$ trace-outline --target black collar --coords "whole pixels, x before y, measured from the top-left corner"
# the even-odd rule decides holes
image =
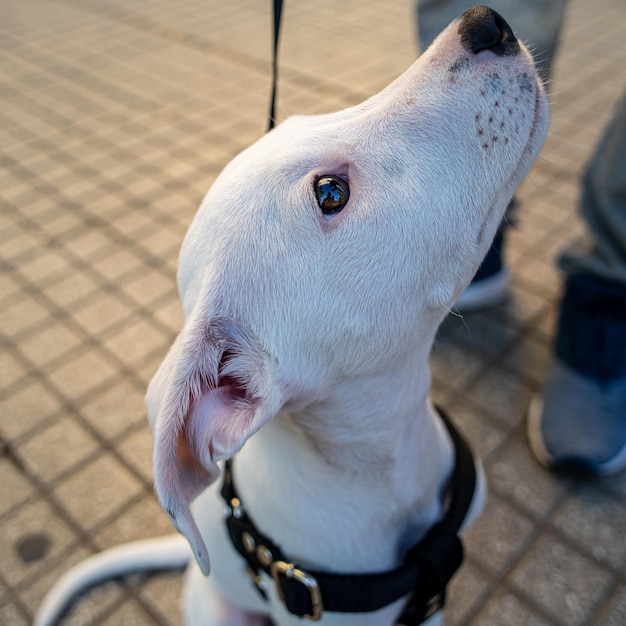
[[[463,547],[458,534],[472,502],[476,483],[476,469],[472,455],[466,443],[445,414],[438,409],[455,446],[456,461],[451,482],[449,502],[444,517],[428,531],[424,537],[408,551],[402,564],[396,569],[374,574],[337,574],[304,569],[288,560],[277,545],[259,531],[245,511],[235,489],[232,472],[232,460],[226,461],[221,493],[226,502],[226,524],[233,545],[247,563],[249,573],[258,590],[265,598],[264,581],[259,574],[264,571],[273,578],[279,596],[291,614],[318,621],[323,611],[355,613],[371,612],[382,608],[401,598],[411,594],[397,625],[418,626],[444,605],[446,586],[463,561]]]

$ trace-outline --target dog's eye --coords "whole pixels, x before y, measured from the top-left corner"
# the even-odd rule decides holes
[[[325,216],[332,216],[340,212],[348,202],[350,194],[348,183],[344,179],[334,175],[321,176],[316,180],[314,185],[317,201],[320,208]]]

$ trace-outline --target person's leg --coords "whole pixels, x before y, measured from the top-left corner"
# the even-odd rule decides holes
[[[626,94],[625,92],[610,122],[584,176],[581,203],[581,212],[589,231],[585,238],[574,243],[565,250],[559,262],[561,269],[569,276],[582,273],[590,275],[626,286]]]
[[[554,359],[550,366],[542,395],[535,398],[529,415],[528,430],[532,450],[542,463],[551,467],[577,465],[597,474],[611,474],[626,466],[626,98],[625,94],[590,163],[583,181],[581,212],[588,228],[586,236],[568,248],[561,257],[560,266],[565,274],[565,286],[558,324]]]
[[[511,27],[516,36],[525,43],[533,54],[540,74],[545,81],[549,79],[564,14],[566,0],[491,0],[488,5],[501,14]],[[503,251],[506,241],[506,232],[512,220],[513,201],[507,212],[507,218],[503,223],[486,257],[469,286],[456,303],[457,309],[464,313],[501,303],[507,297],[509,284],[509,273],[503,262]],[[450,22],[476,3],[471,0],[416,0],[416,30],[418,46],[424,50]]]

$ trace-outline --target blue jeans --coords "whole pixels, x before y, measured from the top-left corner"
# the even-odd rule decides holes
[[[583,181],[580,209],[588,231],[581,239],[568,246],[561,256],[559,265],[566,274],[585,273],[626,286],[626,92],[625,92],[587,168]]]

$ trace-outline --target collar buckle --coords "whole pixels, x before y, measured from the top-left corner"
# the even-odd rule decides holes
[[[276,587],[277,595],[289,613],[313,621],[321,620],[323,612],[362,613],[376,611],[403,597],[409,597],[402,614],[395,622],[398,626],[418,626],[444,605],[446,586],[463,560],[463,547],[458,535],[474,497],[477,475],[474,459],[466,443],[442,411],[437,410],[454,443],[456,456],[451,485],[450,501],[444,517],[427,532],[408,552],[403,563],[395,569],[373,574],[340,574],[325,572],[307,572],[287,560],[278,546],[256,528],[238,497],[233,480],[231,459],[225,462],[221,494],[225,504],[226,523],[233,546],[249,567],[253,581],[263,596],[261,573],[270,574]]]
[[[306,572],[298,568],[294,564],[281,561],[274,561],[271,565],[270,570],[279,597],[290,613],[295,614],[311,621],[317,621],[321,618],[323,611],[322,595],[317,580]],[[306,590],[306,595],[301,592]]]

